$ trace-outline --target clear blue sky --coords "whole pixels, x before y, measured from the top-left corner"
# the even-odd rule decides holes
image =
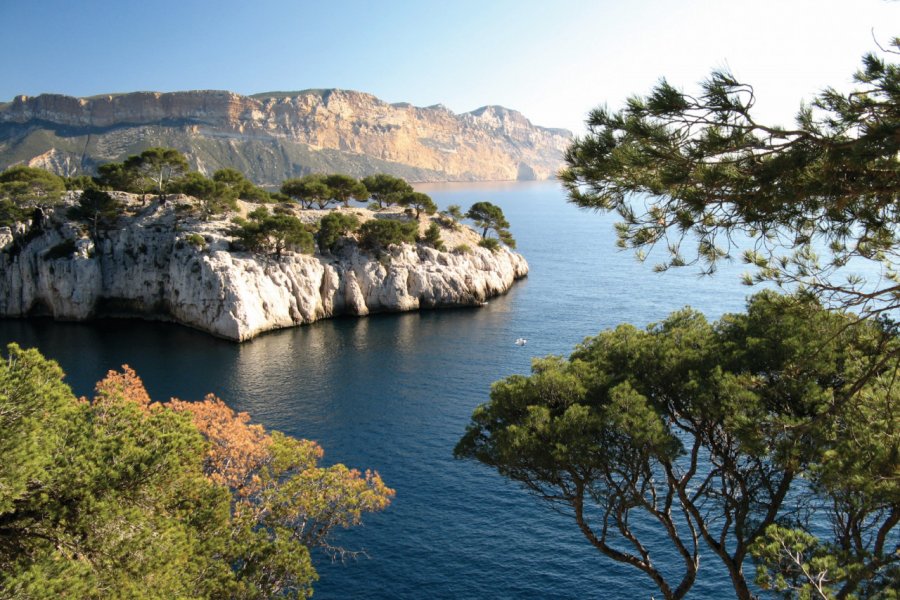
[[[141,90],[225,89],[241,93],[335,87],[369,92],[389,102],[407,101],[420,106],[442,103],[457,113],[496,103],[521,111],[536,124],[580,130],[588,110],[604,102],[615,109],[629,94],[646,92],[661,75],[688,92],[714,68],[726,67],[756,88],[762,118],[789,125],[801,100],[828,85],[846,88],[863,52],[876,49],[871,30],[882,45],[900,33],[900,3],[883,0],[431,0],[315,1],[293,0],[0,0],[0,101],[48,92],[80,96]]]

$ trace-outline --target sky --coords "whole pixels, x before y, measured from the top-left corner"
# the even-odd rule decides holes
[[[583,133],[587,112],[602,104],[616,110],[630,95],[646,93],[662,77],[689,93],[714,69],[726,69],[756,89],[758,121],[790,126],[800,104],[828,86],[848,90],[862,55],[900,35],[900,1],[877,0],[317,0],[0,0],[0,103],[23,94],[55,93],[83,96],[134,91],[227,90],[242,94],[322,88],[340,88],[368,92],[388,102],[408,102],[421,107],[440,103],[460,114],[491,103],[520,111],[535,124]]]

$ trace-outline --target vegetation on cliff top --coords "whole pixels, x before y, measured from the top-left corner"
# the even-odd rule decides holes
[[[185,157],[172,148],[151,148],[120,163],[101,164],[96,177],[63,178],[41,169],[17,166],[0,174],[0,227],[29,222],[31,226],[13,231],[17,249],[40,229],[43,211],[58,204],[66,190],[81,190],[77,205],[68,210],[70,218],[87,223],[91,237],[98,241],[100,235],[116,226],[117,218],[125,213],[125,205],[110,192],[138,193],[145,203],[149,194],[156,196],[162,205],[172,193],[191,196],[196,201],[179,205],[179,209],[187,209],[204,221],[238,210],[238,199],[261,205],[244,216],[234,217],[231,232],[239,248],[280,257],[287,251],[314,253],[317,239],[320,253],[333,253],[341,240],[357,242],[364,249],[380,253],[391,245],[420,242],[440,250],[444,248],[440,229],[457,230],[457,220],[468,217],[483,229],[482,237],[492,230],[498,238],[484,240],[482,245],[496,252],[500,240],[513,249],[515,244],[500,208],[485,202],[476,203],[465,216],[457,209],[436,217],[420,236],[419,224],[423,215],[430,217],[437,212],[437,206],[428,195],[415,191],[405,180],[385,174],[374,175],[361,180],[342,174],[312,174],[283,182],[279,192],[268,192],[254,185],[235,169],[221,169],[209,177],[197,172],[188,172]],[[368,208],[378,214],[397,206],[405,210],[405,222],[396,222],[396,215],[375,215],[378,224],[350,224],[351,215],[311,223],[298,217],[297,210],[328,209],[334,206],[349,208],[351,200],[368,204]]]

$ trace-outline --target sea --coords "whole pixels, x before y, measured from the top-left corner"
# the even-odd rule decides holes
[[[87,395],[108,370],[128,364],[139,373],[154,400],[199,399],[211,392],[267,428],[318,441],[325,450],[325,462],[377,470],[397,495],[387,511],[366,516],[363,526],[338,533],[336,543],[363,553],[345,561],[317,556],[316,599],[599,599],[660,597],[657,589],[644,574],[601,556],[584,538],[572,520],[480,463],[454,459],[452,452],[476,407],[488,400],[491,383],[512,374],[527,374],[534,357],[569,354],[584,338],[626,322],[643,328],[688,305],[713,318],[743,309],[754,289],[742,285],[740,275],[748,269],[737,258],[707,277],[691,266],[656,274],[651,266],[662,254],[640,262],[631,251],[617,250],[614,226],[618,216],[579,209],[570,203],[558,181],[528,183],[434,184],[416,186],[444,208],[455,203],[465,210],[476,201],[489,201],[502,207],[531,272],[505,295],[490,300],[485,306],[326,320],[311,325],[269,333],[239,345],[178,325],[132,320],[66,323],[43,320],[0,320],[0,342],[35,347],[61,364],[76,395]],[[704,558],[691,598],[732,598],[731,587],[711,556]],[[651,542],[650,551],[665,570],[676,558]]]

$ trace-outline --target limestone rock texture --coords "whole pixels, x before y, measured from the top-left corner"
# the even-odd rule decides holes
[[[493,253],[477,246],[478,234],[465,226],[451,227],[445,222],[441,232],[448,251],[439,251],[421,244],[390,246],[380,257],[363,252],[351,238],[333,255],[286,253],[278,257],[233,250],[229,220],[202,221],[184,214],[192,199],[181,196],[161,205],[156,199],[142,204],[136,196],[118,194],[127,204],[130,215],[120,218],[116,226],[92,239],[83,225],[67,220],[64,205],[50,213],[41,232],[29,232],[26,243],[16,245],[12,230],[0,227],[0,317],[43,315],[63,320],[84,320],[96,317],[138,317],[174,321],[231,340],[244,341],[266,331],[299,325],[338,315],[362,315],[448,306],[476,306],[508,290],[516,279],[527,276],[528,264],[522,256],[505,248]],[[339,209],[354,211],[361,218],[400,218],[359,209]],[[304,220],[316,220],[328,211],[299,211]],[[420,219],[420,232],[438,217]],[[199,234],[206,241],[202,248],[191,242]],[[242,202],[242,213],[254,208]],[[72,205],[76,194],[72,193],[66,203]]]
[[[20,96],[0,105],[0,169],[19,163],[50,169],[62,175],[93,174],[99,164],[121,160],[151,146],[175,147],[186,154],[194,169],[207,174],[224,167],[236,168],[260,185],[278,186],[284,179],[314,172],[343,172],[357,177],[383,171],[413,181],[470,181],[533,180],[550,178],[563,166],[562,154],[573,139],[570,131],[535,126],[520,113],[496,105],[457,115],[442,105],[427,107],[386,103],[367,93],[333,89],[243,96],[225,91],[199,91],[164,93],[141,92],[80,98],[49,94],[34,97]]]

